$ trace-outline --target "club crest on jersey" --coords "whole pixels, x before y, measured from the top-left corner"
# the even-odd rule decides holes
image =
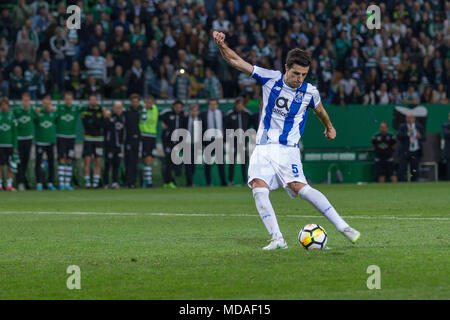
[[[301,103],[303,96],[303,92],[298,92],[295,97],[294,100],[296,103]]]

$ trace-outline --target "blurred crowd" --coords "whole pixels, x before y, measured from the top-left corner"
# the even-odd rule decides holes
[[[144,96],[150,94],[158,98],[217,98],[243,96],[258,99],[261,94],[255,80],[230,68],[221,57],[211,35],[213,29],[225,32],[228,45],[250,63],[266,68],[283,70],[286,53],[295,46],[307,50],[314,59],[307,80],[319,88],[324,102],[340,105],[351,104],[389,104],[448,103],[450,67],[450,2],[437,0],[390,0],[378,3],[381,10],[381,30],[369,30],[366,25],[368,1],[330,0],[321,1],[227,0],[206,1],[198,0],[69,0],[65,1],[46,0],[19,0],[14,4],[2,6],[0,22],[0,94],[11,99],[20,99],[22,92],[28,92],[32,99],[51,94],[53,98],[59,98],[67,90],[73,91],[75,99],[86,98],[92,93],[104,98],[123,99],[134,93]],[[73,4],[81,7],[81,26],[79,30],[67,28],[66,6]]]

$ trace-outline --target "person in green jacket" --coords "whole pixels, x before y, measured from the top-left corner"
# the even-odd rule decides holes
[[[17,133],[17,122],[13,114],[13,112],[9,111],[9,102],[7,98],[2,98],[0,101],[0,190],[3,190],[3,166],[7,165],[7,172],[6,176],[7,184],[6,191],[16,191],[12,184],[13,180],[14,169],[12,167],[12,163],[13,153],[15,153],[17,149],[17,141],[16,137]]]
[[[50,95],[45,95],[42,101],[42,111],[39,107],[35,108],[35,114],[34,118],[36,134],[35,133],[36,147],[36,151],[35,172],[37,183],[36,190],[42,191],[44,178],[42,170],[42,158],[44,153],[46,153],[48,165],[48,178],[47,189],[52,190],[56,190],[54,183],[54,160],[55,156],[54,152],[54,148],[56,140],[56,114],[55,109],[52,104]]]
[[[66,91],[64,95],[64,104],[57,106],[56,117],[56,129],[58,162],[59,190],[73,190],[71,185],[72,175],[72,164],[75,157],[76,126],[81,110],[80,106],[73,104],[73,93],[70,91]]]
[[[142,148],[142,156],[144,164],[143,171],[143,188],[148,188],[153,186],[152,177],[152,165],[153,159],[152,155],[156,145],[157,122],[158,120],[158,109],[154,102],[154,97],[150,95],[145,98],[144,104],[144,108],[140,114],[139,125]]]
[[[22,93],[22,104],[14,109],[14,115],[17,122],[18,153],[20,161],[16,178],[19,191],[24,191],[26,183],[26,173],[30,157],[32,145],[33,145],[34,131],[34,109],[31,105],[31,98],[29,92]]]

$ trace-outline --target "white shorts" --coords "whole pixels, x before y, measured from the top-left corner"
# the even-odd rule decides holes
[[[273,190],[277,189],[281,186],[285,189],[289,196],[293,198],[298,196],[288,187],[288,183],[295,182],[307,183],[306,179],[303,173],[303,169],[301,161],[300,151],[298,147],[293,147],[276,144],[267,144],[265,145],[257,145],[254,150],[250,158],[248,173],[248,184],[251,188],[250,182],[254,179],[261,179],[269,186],[269,190]]]

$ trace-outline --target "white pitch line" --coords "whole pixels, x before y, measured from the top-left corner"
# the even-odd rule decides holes
[[[52,211],[0,211],[0,214],[31,214],[46,215],[57,214],[64,215],[128,215],[126,216],[135,215],[162,216],[205,217],[260,217],[256,214],[205,214],[201,213],[197,214],[179,213],[131,213],[123,212],[125,213],[113,212],[74,212]],[[450,218],[438,217],[397,216],[388,216],[384,215],[376,216],[365,216],[351,215],[349,216],[341,216],[346,219],[357,219],[378,220],[382,219],[389,220],[420,220],[443,221],[449,221]],[[324,218],[324,216],[319,215],[298,215],[294,214],[292,215],[278,215],[277,218]]]

